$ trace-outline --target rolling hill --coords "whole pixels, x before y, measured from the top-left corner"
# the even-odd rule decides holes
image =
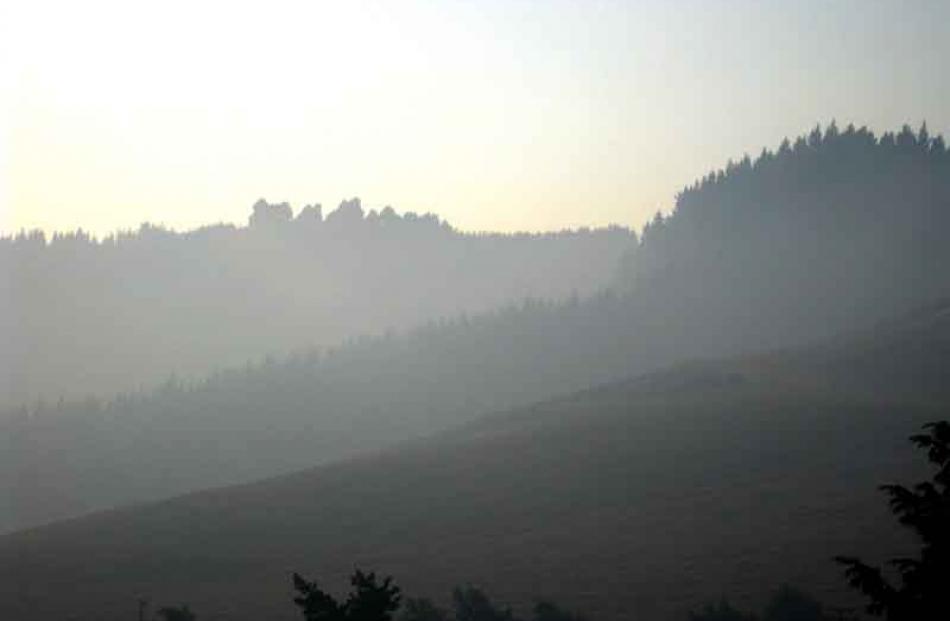
[[[528,298],[556,299],[589,295],[608,284],[622,255],[637,237],[621,227],[538,234],[462,233],[432,214],[397,213],[390,207],[365,211],[359,199],[351,199],[324,216],[319,205],[306,206],[294,216],[288,204],[255,203],[247,226],[212,225],[181,233],[145,223],[137,230],[96,239],[81,230],[47,237],[39,230],[0,239],[0,404],[5,407],[109,396],[160,384],[170,377],[202,377],[216,370],[315,347],[334,346],[355,335],[407,329],[427,320],[481,312]]]
[[[337,282],[358,296],[342,306],[387,317],[387,305],[374,304],[378,291],[425,314],[435,312],[421,301],[442,298],[443,288],[490,306],[512,277],[532,291],[558,292],[594,273],[588,292],[618,273],[612,291],[555,302],[534,301],[432,321],[414,329],[352,339],[339,346],[224,369],[202,378],[181,377],[149,390],[125,392],[106,400],[47,402],[0,412],[0,499],[0,533],[112,507],[287,473],[449,428],[490,412],[512,409],[698,357],[728,357],[803,345],[874,325],[949,295],[950,156],[942,137],[907,128],[877,137],[868,129],[832,125],[710,174],[678,195],[676,211],[652,222],[635,245],[629,232],[619,230],[534,238],[461,235],[426,217],[367,214],[353,201],[322,220],[312,208],[291,221],[289,206],[262,204],[247,229],[197,231],[184,237],[151,230],[92,248],[86,242],[63,240],[40,249],[24,239],[14,244],[18,251],[68,269],[50,272],[62,275],[89,263],[68,259],[73,251],[102,257],[143,256],[157,274],[124,273],[95,303],[137,292],[148,307],[154,299],[183,311],[168,317],[207,318],[199,336],[238,344],[219,319],[245,303],[278,303],[280,312],[257,314],[250,335],[278,331],[290,340],[264,338],[271,345],[308,342],[317,333],[292,318],[298,313],[320,323],[309,304],[322,305],[335,289],[321,289],[316,272],[356,274],[358,278]],[[99,364],[126,366],[119,354],[105,361],[96,355],[64,364],[72,380]],[[51,323],[69,339],[82,339],[94,333],[68,317]],[[196,331],[165,326],[153,342],[188,341]],[[207,310],[202,299],[218,304],[233,298],[207,294],[196,282],[232,292],[241,302]],[[130,347],[136,361],[169,358],[144,342]],[[21,281],[54,297],[65,292],[44,285],[42,269]],[[117,353],[130,343],[119,337],[95,340],[96,346]],[[282,296],[271,295],[270,283],[294,283]],[[238,287],[231,276],[246,269],[254,276]],[[615,266],[612,252],[628,248],[627,260]],[[53,367],[65,361],[52,354],[41,359]],[[110,323],[111,313],[92,313]]]
[[[682,619],[685,610],[725,594],[741,603],[756,603],[782,581],[797,584],[834,603],[852,602],[831,555],[851,553],[873,556],[900,550],[909,543],[893,524],[875,485],[890,480],[916,480],[925,471],[905,438],[923,422],[947,415],[950,398],[950,303],[943,302],[867,331],[808,348],[739,358],[698,361],[477,420],[429,438],[274,479],[105,512],[0,537],[0,618],[8,619],[128,619],[140,595],[159,603],[189,602],[203,619],[294,619],[288,575],[295,570],[336,586],[355,565],[392,573],[409,594],[443,597],[452,585],[473,581],[519,609],[529,604],[531,596],[551,598],[601,619]]]

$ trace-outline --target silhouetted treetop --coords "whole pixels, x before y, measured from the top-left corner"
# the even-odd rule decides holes
[[[320,589],[317,583],[306,580],[295,572],[292,576],[293,585],[298,594],[293,600],[300,609],[305,621],[344,621],[346,617],[343,608],[334,597]]]
[[[291,222],[293,217],[291,205],[285,202],[277,204],[269,204],[263,199],[259,199],[253,206],[253,210],[252,214],[249,218],[249,226],[253,228],[256,227],[276,227]]]
[[[298,594],[293,601],[300,609],[306,621],[391,621],[401,602],[400,589],[393,584],[391,576],[379,581],[374,572],[365,573],[357,569],[350,578],[352,589],[345,602],[341,604],[329,594],[320,589],[316,582],[307,581],[295,572],[292,577],[293,585]]]
[[[932,480],[919,483],[910,488],[897,484],[882,485],[881,489],[888,495],[891,509],[901,524],[914,532],[921,544],[919,558],[894,558],[889,563],[896,573],[897,583],[887,577],[882,568],[869,565],[854,557],[844,556],[836,557],[837,562],[845,566],[849,583],[864,594],[870,600],[867,606],[868,613],[884,617],[889,621],[935,621],[950,618],[950,592],[947,587],[950,574],[950,421],[941,421],[925,425],[926,433],[912,436],[911,441],[926,452],[935,470]]]

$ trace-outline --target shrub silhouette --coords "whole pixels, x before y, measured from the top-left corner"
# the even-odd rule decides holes
[[[399,608],[401,600],[400,589],[392,584],[392,577],[385,578],[378,584],[374,572],[365,574],[358,570],[352,575],[351,582],[354,590],[350,594],[344,607],[347,619],[351,621],[392,621],[393,613]]]
[[[865,608],[870,614],[884,617],[890,621],[933,621],[950,619],[950,511],[950,421],[941,421],[923,426],[927,433],[911,436],[911,441],[920,448],[927,450],[928,457],[937,470],[932,480],[919,483],[912,488],[894,484],[884,485],[880,488],[888,495],[891,509],[902,525],[913,530],[921,542],[920,558],[896,558],[888,562],[896,571],[900,584],[895,584],[885,577],[881,568],[869,565],[855,557],[839,556],[835,560],[846,567],[845,572],[850,585],[864,594],[870,601]]]
[[[299,594],[293,601],[300,609],[306,621],[391,621],[394,613],[400,606],[401,597],[399,588],[392,583],[392,577],[386,577],[379,583],[374,572],[365,573],[357,569],[351,577],[350,581],[353,588],[345,602],[341,604],[332,596],[319,588],[316,582],[307,581],[297,573],[293,573],[293,586]]]

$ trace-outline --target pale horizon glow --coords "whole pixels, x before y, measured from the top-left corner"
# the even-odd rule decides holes
[[[927,120],[932,133],[950,133],[950,4],[937,2],[565,1],[258,2],[38,2],[5,3],[0,11],[0,235],[37,227],[49,232],[79,229],[102,235],[152,222],[182,230],[219,222],[245,223],[254,200],[289,201],[297,211],[306,203],[322,202],[325,213],[346,197],[359,196],[367,207],[436,213],[462,230],[548,230],[615,223],[639,228],[657,209],[669,210],[677,191],[712,169],[829,121],[867,125],[878,133]]]

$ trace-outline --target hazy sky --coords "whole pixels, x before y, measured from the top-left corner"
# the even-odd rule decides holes
[[[950,2],[816,1],[775,2],[534,0],[336,2],[62,1],[3,2],[0,18],[0,232],[33,227],[62,230],[80,226],[99,234],[149,221],[182,228],[218,221],[244,222],[256,198],[334,206],[343,198],[358,194],[369,208],[391,204],[399,211],[434,211],[463,229],[548,229],[615,222],[638,226],[659,207],[668,209],[677,190],[711,168],[834,118],[883,130],[927,119],[933,131],[948,133],[950,122]]]

